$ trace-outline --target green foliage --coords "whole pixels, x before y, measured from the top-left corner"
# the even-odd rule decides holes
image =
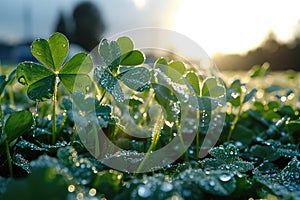
[[[295,144],[282,144],[281,142],[272,140],[268,140],[264,142],[264,145],[253,145],[250,150],[253,156],[263,159],[266,159],[270,161],[274,161],[279,159],[281,157],[293,158],[294,157],[300,156],[300,153]]]
[[[65,107],[69,112],[72,112],[72,120],[73,122],[75,117],[77,122],[83,127],[86,127],[89,123],[89,121],[93,121],[95,117],[94,115],[96,115],[99,125],[104,128],[107,127],[108,123],[113,122],[114,122],[113,116],[111,114],[112,111],[110,106],[106,105],[101,105],[99,101],[91,97],[86,98],[84,94],[78,92],[74,92],[71,96],[71,100],[69,100],[65,99],[65,104],[68,103],[69,105]]]
[[[70,198],[72,199],[79,195],[85,196],[87,198],[94,196],[99,198],[105,194],[106,197],[110,198],[119,191],[122,178],[122,174],[113,170],[105,171],[102,165],[92,158],[83,158],[77,154],[77,152],[72,148],[67,147],[59,149],[57,156],[59,158],[52,158],[46,155],[40,157],[36,160],[30,163],[32,173],[28,179],[22,180],[14,180],[9,184],[4,197],[8,199],[14,198],[15,199],[23,198],[36,199],[42,198],[51,199],[57,199],[59,193],[59,198]],[[23,192],[17,193],[14,191],[17,186]],[[95,194],[91,195],[91,189],[95,190]]]
[[[137,179],[131,180],[126,183],[125,187],[122,191],[115,199],[122,199],[130,197],[132,199],[165,199],[173,197],[188,199],[211,198],[218,198],[228,196],[233,193],[236,188],[236,180],[229,173],[221,171],[203,171],[200,169],[186,169],[181,172],[180,175],[173,176],[168,178],[162,174],[157,174],[153,176],[145,176],[141,179]]]
[[[21,111],[19,111],[14,113],[11,115],[10,115],[5,124],[4,130],[7,136],[7,139],[9,143],[17,138],[23,134],[27,133],[30,129],[33,124],[33,120],[32,115],[29,111],[25,110]]]
[[[284,199],[298,199],[300,196],[300,183],[299,179],[300,169],[300,161],[295,158],[294,157],[282,171],[278,170],[276,176],[275,176],[271,174],[266,174],[262,172],[258,169],[254,171],[255,176],[254,177],[256,181],[260,184],[261,184],[261,193],[266,193],[266,191],[270,191],[274,194],[283,198]]]
[[[189,88],[193,90],[195,94],[200,94],[200,89],[198,76],[192,71],[188,71],[190,72],[187,72],[184,78],[186,84]]]
[[[225,89],[222,85],[218,84],[218,82],[216,78],[208,78],[204,80],[202,88],[202,96],[210,97],[215,98],[217,98],[224,95],[225,93]]]
[[[236,79],[230,83],[215,77],[204,77],[192,66],[179,60],[169,60],[159,57],[154,64],[145,64],[146,55],[142,51],[135,49],[133,41],[127,37],[121,37],[114,41],[102,39],[99,48],[100,61],[92,72],[93,62],[87,53],[78,53],[67,61],[68,41],[62,34],[56,33],[47,40],[37,39],[32,44],[31,52],[40,63],[22,62],[8,75],[0,75],[1,112],[0,147],[0,195],[5,199],[192,199],[300,199],[300,176],[299,145],[300,121],[299,94],[297,78],[288,79],[288,87],[279,81],[288,78],[284,73],[275,79],[267,64],[255,67],[248,73],[252,81],[244,83]],[[196,132],[196,137],[183,156],[175,162],[164,167],[154,166],[151,173],[138,174],[122,173],[103,165],[117,162],[135,168],[142,169],[152,151],[162,148],[171,142],[175,136],[181,134],[180,120],[188,113],[181,112],[189,107],[196,111],[198,116],[188,121],[191,126],[191,131]],[[118,102],[123,102],[138,132],[148,126],[155,127],[151,138],[138,138],[128,135],[119,127],[122,115],[118,115]],[[97,156],[102,152],[96,148],[102,140],[96,127],[101,127],[106,136],[116,145],[124,149],[114,154],[108,154],[101,162],[92,157],[91,153]],[[222,134],[216,145],[208,151],[204,145],[200,146],[206,136],[208,125],[212,128],[222,127]],[[213,123],[219,116],[213,117],[212,113],[217,112],[225,98],[228,105],[224,124],[215,127]],[[28,85],[27,92],[23,88],[15,87],[13,80],[15,76],[20,84]],[[200,150],[207,150],[210,154],[199,160],[198,155]],[[40,102],[53,97],[52,111],[48,102]],[[67,92],[58,89],[59,84],[63,85]],[[271,78],[275,84],[262,84],[261,80],[271,83]],[[89,143],[89,151],[84,147],[83,142]],[[195,122],[199,123],[199,127],[192,130]],[[16,104],[11,103],[11,91]],[[28,102],[26,96],[38,103]],[[181,103],[186,101],[188,106]],[[90,71],[93,76],[89,77]],[[163,154],[161,160],[165,159]],[[112,101],[113,97],[117,102]]]
[[[172,61],[168,62],[167,60],[163,58],[158,58],[154,64],[154,67],[159,70],[159,72],[164,74],[168,79],[169,77],[171,81],[175,83],[179,83],[183,84],[183,75],[184,75],[186,70],[186,66],[183,62],[177,61]],[[164,77],[158,77],[158,76],[156,77],[161,79]],[[194,84],[199,84],[199,82],[198,82]]]
[[[29,98],[36,101],[41,101],[49,99],[53,96],[56,79],[58,78],[64,86],[70,93],[74,91],[80,91],[85,92],[91,84],[91,80],[87,74],[90,72],[93,66],[91,58],[85,53],[79,53],[74,56],[64,64],[63,63],[67,56],[69,47],[67,38],[63,35],[59,33],[54,33],[48,40],[42,39],[38,39],[33,42],[30,50],[37,60],[41,62],[44,66],[36,63],[28,62],[23,62],[17,66],[17,79],[21,84],[29,86],[27,92]]]
[[[155,98],[158,103],[164,108],[165,116],[166,116],[166,120],[170,121],[174,121],[177,119],[178,115],[178,109],[176,109],[174,102],[177,102],[178,100],[175,94],[168,88],[162,85],[156,84],[152,84],[152,86],[155,92]]]
[[[42,143],[36,144],[32,142],[28,141],[24,139],[20,139],[16,144],[16,148],[17,147],[24,150],[28,150],[33,152],[34,151],[47,152],[51,152],[60,148],[61,147],[67,146],[67,142],[65,141],[61,142],[59,141],[55,144],[54,145]]]
[[[189,169],[184,171],[180,174],[179,179],[183,181],[183,184],[191,184],[190,187],[198,187],[205,194],[201,194],[205,197],[206,196],[212,195],[216,197],[224,196],[228,196],[233,193],[236,188],[236,181],[234,177],[229,173],[224,171],[218,170],[205,171],[199,170],[191,170]],[[197,197],[192,194],[191,193],[192,198],[196,198]]]
[[[251,70],[250,71],[250,77],[252,78],[265,77],[270,71],[270,64],[268,63],[264,63],[264,64],[260,66],[261,65],[257,65],[253,66]]]
[[[254,167],[252,163],[245,161],[241,160],[238,156],[239,152],[237,147],[231,144],[230,144],[225,147],[223,145],[216,147],[212,148],[209,153],[216,158],[210,158],[204,159],[201,163],[205,169],[212,169],[217,170],[217,169],[230,171],[232,173],[243,173],[253,169]]]
[[[125,100],[124,94],[119,82],[120,81],[130,88],[136,91],[140,92],[145,90],[148,86],[150,79],[150,73],[148,69],[142,66],[136,67],[131,67],[134,66],[142,65],[145,59],[143,53],[137,50],[133,50],[133,43],[128,37],[123,37],[119,38],[118,42],[114,41],[109,42],[108,40],[104,39],[101,42],[99,46],[99,52],[100,56],[103,60],[103,64],[97,67],[94,72],[94,76],[96,81],[101,87],[107,91],[113,96],[116,101],[121,102]],[[129,68],[127,68],[123,71],[121,66],[132,66]]]
[[[28,85],[27,94],[30,99],[38,102],[50,99],[53,95],[52,122],[52,143],[54,144],[57,139],[56,109],[58,89],[58,84],[62,83],[67,90],[71,93],[75,91],[85,92],[88,90],[92,83],[88,75],[93,66],[92,58],[87,54],[82,52],[75,55],[65,63],[64,62],[68,54],[69,46],[67,38],[62,33],[56,33],[51,35],[48,40],[42,39],[38,39],[33,42],[31,46],[31,51],[34,57],[44,65],[31,62],[26,62],[20,63],[17,67],[17,74],[16,74],[18,82],[24,85]]]
[[[132,66],[139,65],[143,63],[145,59],[144,55],[141,51],[135,50],[134,49],[134,45],[130,38],[124,36],[117,39],[117,42],[119,46],[121,55],[120,61],[120,65],[127,66]]]
[[[7,84],[11,82],[14,78],[16,73],[16,70],[13,70],[8,77],[7,79],[6,75],[1,75],[0,78],[0,96],[1,96]]]

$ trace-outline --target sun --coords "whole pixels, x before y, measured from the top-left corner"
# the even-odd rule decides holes
[[[199,44],[210,56],[217,52],[226,53],[244,53],[248,50],[257,46],[263,41],[265,36],[272,30],[280,37],[286,38],[291,37],[291,31],[289,28],[293,26],[297,18],[294,13],[290,13],[290,9],[284,12],[283,5],[275,2],[265,1],[234,1],[236,0],[220,1],[214,0],[208,1],[186,0],[179,0],[179,10],[174,20],[174,30],[187,36]],[[280,10],[281,18],[278,14]]]

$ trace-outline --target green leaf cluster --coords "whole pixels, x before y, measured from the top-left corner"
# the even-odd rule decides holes
[[[138,66],[143,64],[145,60],[145,56],[142,52],[138,50],[134,50],[133,42],[127,37],[121,37],[116,41],[109,41],[106,39],[102,40],[99,46],[99,50],[100,58],[102,58],[103,62],[101,65],[97,66],[94,72],[94,76],[96,81],[101,87],[107,91],[113,96],[116,101],[121,102],[125,100],[125,97],[122,89],[119,83],[119,81],[126,85],[127,87],[131,89],[139,92],[143,91],[148,87],[150,79],[150,73],[148,69],[143,66]]]
[[[93,66],[92,60],[88,54],[82,52],[75,55],[65,63],[64,62],[68,54],[69,46],[67,38],[63,35],[59,33],[52,34],[48,40],[42,39],[38,39],[33,42],[31,46],[31,51],[33,55],[41,64],[30,62],[26,62],[20,63],[17,67],[17,80],[24,85],[28,85],[27,93],[29,98],[35,101],[43,101],[49,99],[53,96],[56,81],[60,81],[71,94],[74,91],[78,91],[85,92],[91,85],[91,80],[87,74],[90,72]]]

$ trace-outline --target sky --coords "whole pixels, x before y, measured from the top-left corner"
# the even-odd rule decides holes
[[[199,44],[210,55],[220,52],[225,53],[243,53],[252,48],[254,48],[262,42],[267,34],[273,31],[278,39],[283,42],[287,42],[293,38],[295,34],[300,35],[300,27],[299,23],[300,15],[300,2],[296,0],[275,1],[267,0],[184,0],[91,0],[99,7],[107,25],[107,30],[104,35],[107,37],[129,29],[145,27],[156,27],[173,30],[183,34]],[[71,15],[72,10],[80,0],[0,0],[0,41],[4,41],[10,43],[15,43],[25,39],[34,39],[38,37],[48,38],[50,34],[54,32],[59,12],[63,12],[67,15]]]

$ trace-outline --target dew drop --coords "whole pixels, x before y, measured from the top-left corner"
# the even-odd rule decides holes
[[[74,185],[69,185],[68,188],[69,193],[70,192],[74,192],[76,188]]]
[[[85,169],[86,168],[86,164],[85,163],[81,163],[80,166],[80,168]]]
[[[283,185],[287,187],[287,185],[288,187],[290,183],[288,181],[284,181],[283,184]]]
[[[300,170],[300,162],[297,162],[296,166],[298,170],[299,168]]]
[[[213,187],[214,186],[217,184],[212,180],[210,180],[209,183],[209,185]]]
[[[151,196],[152,194],[152,193],[148,187],[146,186],[139,186],[138,191],[138,195],[143,198],[147,198]]]
[[[224,173],[220,175],[219,178],[220,180],[224,182],[229,182],[227,181],[231,180],[232,177],[228,174]]]
[[[237,147],[242,147],[243,145],[243,143],[239,141],[236,141],[235,144]]]
[[[264,141],[261,137],[257,137],[254,139],[258,142],[263,142]]]
[[[173,127],[174,123],[175,122],[170,122],[166,120],[165,121],[166,125],[171,128]]]
[[[182,193],[184,197],[190,197],[192,194],[193,193],[189,190],[183,190],[183,192]]]
[[[90,183],[90,180],[85,179],[81,179],[83,180],[80,180],[80,182],[82,185],[86,185]]]
[[[238,178],[242,178],[243,176],[244,175],[238,172],[236,174]]]
[[[231,93],[231,97],[235,99],[241,95],[238,93]]]
[[[298,179],[300,178],[300,173],[296,172],[294,176],[297,180]]]
[[[287,99],[288,98],[284,96],[283,95],[280,99],[281,102],[285,102]]]
[[[91,188],[89,191],[89,195],[91,196],[95,196],[97,192],[95,188]]]
[[[194,150],[190,149],[188,151],[190,155],[193,155],[194,154]]]
[[[161,189],[160,187],[161,191],[166,192],[168,192],[172,190],[173,189],[173,185],[167,182],[164,182],[161,187]]]

